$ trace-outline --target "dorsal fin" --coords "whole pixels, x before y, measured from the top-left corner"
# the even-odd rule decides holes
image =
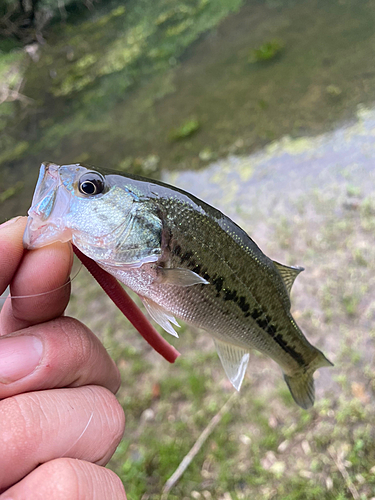
[[[281,264],[275,261],[273,261],[274,264],[281,276],[283,280],[285,286],[288,292],[289,295],[294,282],[299,273],[303,271],[304,269],[303,267],[297,266],[292,266],[292,267]]]

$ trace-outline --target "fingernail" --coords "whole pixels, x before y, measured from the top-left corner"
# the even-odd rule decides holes
[[[38,337],[24,335],[24,336],[0,338],[0,382],[5,384],[14,382],[32,373],[38,365],[42,356],[43,348],[42,343]]]

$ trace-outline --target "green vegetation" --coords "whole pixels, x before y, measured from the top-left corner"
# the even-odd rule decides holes
[[[169,136],[170,141],[178,141],[186,138],[191,136],[199,130],[201,126],[200,122],[196,119],[190,119],[185,121],[181,126],[170,131]]]
[[[7,51],[12,50],[15,46],[25,45],[34,42],[40,42],[44,33],[47,32],[50,24],[57,21],[61,22],[72,21],[75,16],[86,12],[93,7],[93,3],[82,0],[49,0],[3,0],[0,4],[0,50]],[[102,0],[96,0],[97,3]]]
[[[274,39],[261,45],[260,47],[251,51],[250,60],[251,63],[258,62],[265,62],[274,60],[280,56],[283,51],[285,47],[285,43],[283,41]]]
[[[34,157],[64,157],[69,150],[69,161],[83,158],[89,163],[95,160],[106,164],[104,157],[109,157],[101,146],[95,152],[95,145],[102,142],[104,135],[117,144],[112,150],[111,166],[117,166],[130,156],[138,158],[123,137],[130,138],[135,131],[142,139],[145,135],[138,126],[134,127],[131,122],[139,113],[153,108],[154,104],[166,95],[175,91],[173,73],[183,52],[205,32],[213,28],[229,14],[239,9],[243,0],[188,0],[179,2],[138,0],[125,3],[114,1],[95,3],[90,12],[81,1],[63,2],[51,23],[59,23],[59,16],[66,12],[66,23],[59,24],[58,30],[45,26],[44,31],[49,43],[29,47],[30,58],[21,48],[2,53],[0,44],[0,73],[2,84],[0,91],[0,103],[3,89],[7,92],[0,107],[0,129],[7,130],[0,139],[1,163],[10,162],[21,157],[28,162]],[[141,89],[148,81],[152,87],[144,87],[147,92],[135,105],[135,114],[129,105],[115,116],[134,89]],[[26,153],[19,154],[18,143],[25,140],[23,130],[30,119],[33,124],[33,136]],[[192,120],[176,134],[190,136],[200,125]],[[37,5],[41,9],[52,9],[52,3],[46,0]],[[168,126],[165,130],[163,142],[168,143]],[[155,151],[147,151],[145,157],[155,156]],[[135,170],[144,168],[135,160]],[[66,140],[70,147],[62,147]],[[151,173],[146,166],[144,174]]]

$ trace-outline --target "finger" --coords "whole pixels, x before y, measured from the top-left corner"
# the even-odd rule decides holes
[[[2,321],[1,325],[4,332],[14,331],[35,324],[50,320],[62,314],[68,303],[70,295],[70,284],[63,286],[68,283],[71,268],[73,261],[73,253],[70,243],[56,243],[33,251],[26,252],[11,283],[10,291],[13,297],[22,296],[27,298],[13,298],[2,311]]]
[[[0,500],[5,500],[10,498],[13,500],[44,500],[48,498],[55,500],[101,500],[105,499],[118,500],[126,500],[126,496],[123,485],[119,477],[110,470],[91,463],[79,460],[74,460],[66,458],[61,458],[43,464],[28,475],[16,485],[12,487],[0,496]]]
[[[0,226],[0,296],[9,284],[22,258],[24,251],[22,240],[23,233],[26,225],[27,217],[17,217],[10,220]]]
[[[111,392],[99,386],[84,386],[86,387],[42,391],[18,395],[0,402],[1,425],[0,430],[0,491],[14,484],[41,464],[57,458],[65,457],[76,458],[102,465],[106,464],[114,452],[123,434],[125,420],[123,410]]]
[[[115,393],[120,385],[120,377],[118,369],[97,337],[84,325],[75,319],[67,317],[61,317],[49,322],[33,326],[0,338],[0,399],[26,392],[61,387],[74,387],[91,384],[105,387]]]

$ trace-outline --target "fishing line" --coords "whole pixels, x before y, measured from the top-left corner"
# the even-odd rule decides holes
[[[72,444],[61,454],[59,458],[66,457],[69,452],[82,438],[83,436],[86,432],[93,418],[94,414],[94,410],[96,406],[96,395],[92,388],[88,386],[85,386],[85,388],[90,390],[93,394],[94,395],[94,399],[92,407],[91,414],[84,428],[80,434]]]
[[[10,295],[10,294],[4,297],[2,296],[1,295],[0,299],[5,301],[7,298],[14,299],[37,297],[47,295],[63,288],[70,284],[78,275],[84,265],[80,261],[79,263],[79,267],[77,271],[73,276],[74,277],[69,277],[69,280],[65,283],[60,286],[48,291],[27,295]]]

